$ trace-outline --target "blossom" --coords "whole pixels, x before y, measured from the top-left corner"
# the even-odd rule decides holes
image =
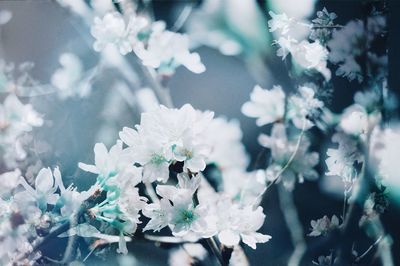
[[[100,51],[104,49],[107,45],[111,44],[115,46],[119,51],[123,55],[124,55],[132,51],[135,44],[138,41],[137,36],[141,30],[142,30],[148,25],[148,21],[145,18],[133,15],[129,19],[128,25],[126,24],[122,15],[116,12],[111,12],[105,14],[103,18],[95,17],[94,24],[91,28],[91,33],[96,39],[96,40],[93,46],[96,51]]]
[[[159,230],[168,225],[171,229],[174,236],[184,236],[190,233],[200,236],[208,235],[207,228],[207,223],[205,220],[207,210],[205,206],[199,205],[196,206],[193,201],[193,196],[200,183],[200,176],[189,177],[187,174],[179,174],[178,177],[179,182],[178,187],[167,185],[158,185],[156,189],[158,196],[159,194],[162,198],[159,203],[153,203],[143,210],[143,214],[151,219],[144,229],[145,230]]]
[[[261,126],[278,121],[282,119],[284,114],[285,108],[285,94],[280,86],[275,86],[270,90],[263,89],[257,84],[250,95],[250,101],[246,102],[242,107],[242,113],[250,117],[257,118],[256,123],[259,126]]]
[[[314,69],[322,74],[327,81],[331,79],[331,71],[327,68],[328,50],[317,41],[313,42],[309,42],[304,40],[299,43],[291,46],[289,51],[292,55],[295,62],[300,66],[306,69]]]
[[[70,53],[63,53],[59,58],[59,62],[62,67],[56,70],[51,77],[51,81],[52,85],[59,89],[59,95],[62,99],[77,95],[81,97],[87,96],[90,91],[90,85],[86,82],[82,82],[83,76],[83,65],[79,57],[74,54]]]
[[[19,183],[21,176],[21,171],[18,169],[13,170],[15,171],[11,171],[0,174],[0,198],[5,199],[6,199],[10,196],[12,192],[19,184]]]
[[[355,162],[360,163],[364,160],[361,153],[357,147],[357,142],[349,137],[342,133],[337,133],[332,136],[332,141],[338,143],[338,148],[334,149],[330,147],[327,151],[327,158],[325,162],[328,168],[326,175],[331,176],[340,176],[344,182],[349,183],[355,178],[357,174],[354,166]]]
[[[243,135],[238,120],[228,120],[223,117],[217,117],[210,121],[210,122],[204,133],[205,141],[210,147],[210,152],[207,157],[207,164],[214,163],[221,171],[228,171],[235,168],[244,169],[247,165],[249,160],[242,142],[241,141]]]
[[[229,199],[223,197],[219,199],[214,207],[213,213],[216,219],[216,227],[218,231],[217,235],[220,242],[224,245],[231,247],[239,244],[240,240],[255,250],[257,243],[264,243],[270,240],[271,236],[262,234],[257,232],[263,225],[265,218],[262,207],[253,208],[252,206],[239,207],[237,204],[233,204]]]
[[[79,162],[79,167],[83,170],[89,172],[99,175],[99,181],[102,186],[106,185],[114,180],[119,180],[120,182],[128,178],[133,179],[135,184],[139,183],[141,180],[140,174],[138,174],[138,170],[130,161],[128,155],[122,148],[122,141],[118,141],[115,145],[111,147],[109,152],[103,143],[97,143],[94,148],[95,158],[95,165],[90,165],[83,163]]]
[[[197,111],[188,104],[179,109],[170,109],[162,106],[149,112],[142,113],[140,124],[134,129],[125,127],[120,133],[120,137],[124,143],[128,145],[127,151],[130,155],[130,160],[143,166],[143,177],[146,182],[152,182],[158,179],[166,182],[169,177],[169,173],[168,169],[169,165],[175,162],[183,162],[184,170],[189,170],[194,173],[204,170],[209,152],[209,146],[203,138],[205,131],[213,116],[213,112],[203,112]]]
[[[56,167],[53,172],[55,183],[59,190],[59,197],[55,205],[60,210],[62,217],[66,217],[68,218],[76,212],[78,211],[83,201],[89,198],[94,192],[97,187],[93,185],[88,191],[78,192],[76,187],[71,183],[66,189],[62,180],[61,173],[58,167]]]
[[[18,134],[21,132],[27,132],[31,131],[35,127],[39,127],[43,125],[43,121],[40,115],[33,109],[32,105],[28,104],[23,105],[19,100],[13,93],[7,96],[2,105],[0,105],[0,128],[4,131],[11,134],[11,133]]]
[[[275,44],[279,46],[278,50],[277,51],[277,56],[282,57],[282,60],[285,60],[286,56],[292,51],[298,42],[296,39],[292,38],[289,36],[285,37],[279,37],[279,39],[274,41],[273,44]]]
[[[262,146],[270,149],[273,162],[267,169],[267,179],[273,182],[280,172],[282,181],[285,187],[289,189],[293,189],[297,176],[299,182],[303,182],[304,178],[311,180],[318,178],[318,173],[313,168],[318,164],[319,160],[318,153],[308,151],[310,144],[309,140],[304,136],[299,140],[298,139],[294,140],[289,140],[286,134],[285,125],[276,122],[273,127],[270,136],[263,134],[259,136],[259,141]],[[281,172],[284,167],[287,168],[282,172]]]
[[[108,223],[119,231],[119,247],[116,252],[127,254],[125,234],[131,235],[134,234],[137,228],[137,224],[141,223],[139,211],[145,207],[147,199],[139,195],[139,190],[131,184],[125,186],[121,186],[121,190],[120,195],[116,199],[108,197],[105,204],[100,204],[91,209],[91,212],[95,215],[96,219]]]
[[[351,80],[357,79],[360,83],[363,79],[360,65],[357,63],[355,58],[359,57],[362,53],[363,48],[361,44],[363,43],[365,38],[363,21],[357,20],[348,22],[341,30],[334,30],[332,34],[332,38],[327,44],[330,50],[329,56],[329,60],[334,64],[338,64],[338,68],[336,72],[336,75],[347,77],[350,81]]]
[[[313,89],[306,86],[300,86],[299,89],[300,95],[294,95],[289,98],[288,109],[288,117],[292,119],[292,121],[297,128],[302,129],[304,124],[304,129],[308,129],[313,126],[313,122],[306,118],[311,117],[320,109],[324,107],[324,103],[316,98],[315,98],[315,93]]]
[[[26,132],[31,132],[34,127],[39,127],[43,125],[43,120],[40,114],[34,110],[32,105],[21,103],[17,97],[13,94],[9,94],[4,100],[3,104],[0,104],[0,147],[3,151],[2,155],[5,160],[8,167],[15,167],[17,161],[23,160],[27,155],[23,147],[22,137]]]
[[[363,107],[358,105],[352,105],[344,111],[341,120],[339,124],[340,128],[346,133],[353,136],[358,137],[364,136],[367,134],[369,126],[368,115]]]
[[[39,209],[43,212],[45,212],[47,208],[47,204],[55,205],[59,196],[56,192],[57,188],[58,188],[53,173],[50,168],[42,168],[37,175],[35,181],[35,188],[33,188],[28,184],[24,178],[20,177],[20,183],[25,189],[27,193],[26,196],[30,197],[35,200]],[[54,171],[58,171],[57,169]]]
[[[149,39],[145,43],[141,42],[134,47],[134,51],[141,60],[144,65],[157,69],[160,72],[168,74],[173,73],[176,67],[183,65],[189,70],[195,73],[201,73],[205,71],[205,66],[201,63],[200,56],[196,53],[190,53],[189,48],[189,40],[187,35],[173,32],[165,30],[165,24],[160,22],[153,24]]]
[[[332,30],[328,27],[334,26],[334,22],[333,22],[337,17],[337,15],[333,12],[328,12],[328,10],[324,7],[322,10],[317,12],[317,18],[316,18],[312,20],[313,24],[313,28],[311,29],[310,38],[312,40],[318,40],[322,43],[324,44],[331,38]]]
[[[268,25],[270,33],[278,30],[282,34],[287,34],[289,31],[294,21],[293,18],[289,18],[285,13],[279,14],[275,14],[274,12],[270,11],[269,14],[272,18],[272,19],[268,21]]]
[[[312,220],[311,222],[312,230],[309,235],[310,236],[317,236],[324,235],[330,231],[339,227],[339,220],[337,216],[335,215],[334,214],[330,220],[326,215],[322,218],[317,220]]]
[[[229,195],[232,200],[242,206],[247,206],[251,205],[254,206],[258,205],[264,192],[265,192],[266,188],[265,179],[266,181],[265,171],[261,170],[258,170],[250,172],[246,172],[242,169],[235,168],[237,169],[228,169],[228,171],[224,171],[222,174],[223,185],[222,183],[223,190],[226,195]]]

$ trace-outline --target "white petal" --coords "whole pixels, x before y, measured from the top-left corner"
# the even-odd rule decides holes
[[[54,184],[54,180],[52,172],[50,169],[51,168],[42,168],[39,172],[36,178],[35,183],[35,189],[43,193],[46,193],[52,190]]]
[[[223,244],[230,247],[239,244],[240,238],[239,234],[232,232],[234,231],[228,230],[223,230],[225,231],[221,231],[218,235],[219,241]]]
[[[87,172],[90,172],[95,174],[99,174],[99,172],[96,166],[92,165],[84,164],[86,163],[79,162],[78,165],[78,167]]]

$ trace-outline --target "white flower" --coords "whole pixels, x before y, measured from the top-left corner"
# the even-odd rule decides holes
[[[275,44],[279,45],[279,47],[277,51],[277,56],[282,57],[282,60],[285,60],[286,56],[293,50],[294,50],[298,42],[298,41],[294,39],[289,36],[285,37],[279,37],[279,39],[274,41],[273,44]]]
[[[195,73],[201,73],[205,71],[205,66],[201,63],[200,56],[196,53],[190,53],[189,48],[189,40],[187,35],[186,35],[165,30],[165,24],[160,22],[154,24],[149,38],[146,43],[138,43],[134,48],[136,55],[141,59],[143,64],[156,69],[160,72],[167,74],[173,73],[176,67],[183,65],[189,70]]]
[[[140,174],[138,174],[138,170],[129,159],[128,153],[122,149],[122,141],[118,141],[115,145],[111,147],[109,152],[103,143],[97,143],[94,148],[95,158],[95,165],[90,165],[82,163],[79,163],[79,167],[83,170],[89,172],[99,175],[100,184],[103,185],[109,182],[116,182],[112,180],[119,180],[119,182],[126,182],[123,180],[129,179],[133,179],[136,186],[141,180]]]
[[[256,243],[264,243],[270,240],[271,236],[262,234],[257,232],[263,225],[265,218],[262,207],[258,207],[254,210],[252,206],[246,206],[242,208],[235,204],[234,204],[228,199],[222,197],[219,199],[214,207],[214,213],[216,220],[216,225],[218,232],[217,236],[219,240],[223,245],[231,247],[239,244],[240,240],[255,250],[256,246]]]
[[[335,215],[334,214],[330,220],[326,215],[322,218],[317,220],[312,220],[311,222],[312,230],[309,235],[310,236],[317,236],[324,235],[330,231],[339,227],[339,220],[337,216]]]
[[[213,163],[222,171],[227,171],[234,168],[243,169],[247,167],[249,160],[242,142],[241,143],[242,133],[238,120],[228,120],[221,117],[213,119],[209,124],[204,135],[205,135],[205,141],[210,147],[210,153],[208,157],[207,163]]]
[[[143,214],[151,219],[144,229],[145,230],[152,230],[156,231],[161,229],[167,225],[171,227],[172,233],[176,236],[184,236],[190,233],[194,234],[200,237],[208,236],[206,217],[207,210],[205,206],[199,205],[196,206],[193,201],[193,196],[200,183],[200,178],[198,175],[190,178],[187,174],[181,174],[177,176],[179,181],[178,187],[167,185],[158,185],[156,189],[158,196],[159,194],[162,198],[159,203],[155,203],[151,204],[143,210]]]
[[[62,67],[56,70],[52,76],[51,81],[52,85],[59,89],[59,95],[62,99],[70,97],[76,95],[83,97],[87,96],[90,91],[90,85],[86,82],[81,82],[83,77],[83,65],[79,57],[74,54],[70,53],[63,53],[59,58],[59,62]]]
[[[269,14],[272,18],[272,19],[268,21],[268,25],[270,33],[278,30],[282,34],[287,34],[289,31],[291,27],[294,22],[293,18],[289,18],[285,13],[279,14],[275,14],[274,12],[270,11]]]
[[[331,176],[340,176],[345,183],[351,183],[353,179],[357,176],[356,169],[354,169],[354,165],[357,161],[359,163],[363,161],[362,153],[357,149],[357,142],[344,134],[340,133],[337,133],[332,136],[332,142],[338,143],[338,148],[336,149],[331,148],[327,150],[327,155],[328,157],[325,161],[328,168],[326,175]]]
[[[313,123],[308,119],[306,117],[314,114],[317,110],[322,108],[325,104],[323,102],[315,98],[315,94],[314,90],[310,88],[302,85],[299,89],[300,95],[294,95],[289,98],[288,109],[288,117],[292,119],[292,121],[297,128],[302,129],[305,122],[304,129],[308,129],[313,126]]]
[[[273,127],[271,133],[271,137],[263,134],[259,136],[259,141],[262,146],[270,149],[273,162],[267,169],[267,178],[269,181],[273,181],[282,168],[289,164],[285,171],[281,175],[282,182],[287,189],[293,189],[297,177],[300,183],[305,179],[314,180],[318,178],[318,173],[313,168],[318,164],[319,160],[318,153],[308,151],[310,144],[309,140],[304,135],[298,147],[297,144],[298,139],[290,140],[287,138],[285,126],[277,122]],[[292,161],[289,163],[289,159],[295,154]]]
[[[39,127],[43,125],[43,120],[40,114],[36,112],[30,104],[22,104],[14,94],[10,94],[4,100],[3,104],[0,104],[0,148],[2,151],[2,156],[6,164],[9,168],[16,167],[18,161],[20,161],[26,158],[27,154],[23,146],[22,136],[26,133],[31,131],[35,127]]]
[[[353,136],[358,137],[362,137],[366,135],[368,131],[369,123],[368,119],[368,115],[363,107],[359,105],[353,105],[346,109],[342,115],[341,120],[339,125],[342,130],[346,133]]]
[[[164,148],[163,142],[159,138],[155,137],[154,138],[150,135],[140,134],[140,128],[138,127],[139,132],[133,129],[126,127],[124,127],[122,131],[119,133],[120,139],[130,147],[127,150],[131,152],[132,161],[139,163],[143,168],[143,182],[152,182],[156,180],[161,180],[165,182],[169,179],[169,172],[168,168],[170,163],[171,158],[171,154]]]
[[[251,101],[245,103],[242,107],[242,113],[247,116],[257,118],[256,123],[259,126],[261,126],[278,121],[283,118],[284,112],[285,98],[285,94],[280,86],[275,86],[270,90],[266,90],[257,85],[254,88],[250,96]]]
[[[229,195],[232,200],[242,206],[254,206],[258,205],[264,192],[266,188],[265,179],[266,181],[265,171],[261,170],[250,172],[246,172],[241,169],[229,169],[222,173],[223,185],[223,190],[226,195]]]
[[[112,44],[118,49],[120,53],[124,55],[132,51],[134,44],[138,42],[137,37],[138,33],[145,28],[148,24],[148,22],[145,18],[136,16],[130,16],[127,26],[122,15],[116,12],[108,13],[102,18],[96,17],[94,20],[94,24],[91,29],[91,33],[96,39],[96,40],[93,46],[96,51],[100,51],[104,49],[107,45]]]
[[[61,215],[66,218],[71,217],[75,212],[79,210],[79,208],[84,200],[88,199],[94,192],[97,186],[94,186],[90,189],[88,191],[78,192],[72,183],[66,189],[62,180],[61,174],[58,167],[56,167],[53,172],[54,177],[56,186],[60,189],[60,196],[56,203],[56,207],[60,209]]]
[[[16,135],[20,134],[20,132],[27,132],[31,131],[33,127],[39,127],[43,125],[43,121],[39,114],[33,109],[32,105],[28,104],[24,105],[19,100],[14,94],[9,94],[2,105],[0,105],[0,127],[1,131],[10,132]]]
[[[371,138],[372,145],[370,153],[377,165],[378,173],[382,180],[384,185],[387,186],[390,193],[393,193],[393,196],[397,197],[400,186],[399,176],[398,171],[399,159],[400,137],[400,130],[397,124],[396,126],[392,126],[385,129],[374,132]]]
[[[21,176],[21,172],[18,168],[13,171],[7,172],[0,174],[0,198],[5,199],[6,199],[10,196],[12,192],[19,184]]]
[[[55,205],[59,196],[56,192],[58,187],[52,172],[50,168],[42,168],[36,177],[35,182],[35,188],[32,188],[26,181],[22,176],[20,179],[20,183],[25,189],[29,196],[30,196],[36,201],[38,208],[40,208],[43,213],[47,208],[47,204]]]
[[[317,41],[311,43],[304,40],[299,43],[291,46],[290,51],[292,55],[295,62],[300,66],[306,69],[314,69],[319,72],[324,76],[327,81],[331,79],[331,71],[327,68],[328,50]]]
[[[329,60],[333,63],[339,66],[336,72],[336,75],[347,77],[350,80],[357,79],[360,83],[363,79],[360,65],[356,62],[355,58],[361,55],[363,50],[362,44],[365,40],[364,26],[362,21],[358,20],[354,20],[356,21],[351,21],[345,25],[342,29],[333,31],[332,38],[327,44],[330,50],[329,56]]]
[[[127,150],[130,154],[131,161],[136,162],[143,166],[144,170],[144,180],[147,182],[152,182],[157,179],[166,182],[169,176],[168,166],[172,163],[178,161],[184,163],[184,170],[189,170],[194,173],[204,170],[209,152],[209,148],[204,138],[205,131],[213,116],[213,112],[203,112],[197,111],[188,104],[179,109],[170,109],[162,106],[150,112],[142,113],[140,125],[136,125],[136,129],[125,128],[120,133],[120,138],[129,146]]]

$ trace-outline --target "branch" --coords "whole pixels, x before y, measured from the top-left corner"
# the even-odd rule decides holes
[[[306,249],[306,244],[303,235],[304,235],[302,225],[299,219],[295,204],[294,203],[293,196],[292,192],[287,191],[281,183],[278,187],[278,192],[280,207],[282,211],[287,227],[290,233],[291,239],[294,249],[288,261],[288,266],[295,266],[299,265],[302,256]]]

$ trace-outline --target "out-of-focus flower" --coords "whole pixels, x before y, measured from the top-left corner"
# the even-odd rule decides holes
[[[77,95],[77,96],[82,97],[87,96],[90,92],[91,88],[88,82],[83,82],[83,65],[79,57],[74,54],[70,53],[64,53],[60,56],[59,61],[62,67],[56,70],[52,76],[51,81],[52,85],[59,89],[59,95],[62,99]]]
[[[360,82],[364,79],[363,78],[360,65],[356,62],[356,58],[362,54],[364,45],[365,35],[363,22],[359,20],[354,20],[356,21],[351,21],[345,25],[342,29],[333,31],[332,38],[327,44],[330,51],[329,55],[329,59],[333,64],[338,64],[338,68],[336,71],[336,75],[347,77],[350,81],[356,79]]]
[[[0,10],[0,26],[8,23],[11,19],[13,15],[11,11],[3,9],[4,10]]]
[[[342,178],[343,182],[352,184],[353,180],[357,175],[356,169],[354,167],[354,163],[360,163],[363,161],[363,157],[360,151],[358,150],[356,141],[348,136],[342,133],[337,133],[332,136],[332,142],[338,143],[338,148],[334,149],[330,147],[327,151],[327,158],[325,162],[328,168],[326,175],[331,176],[338,176]]]
[[[318,40],[320,43],[325,44],[331,37],[332,33],[332,29],[328,28],[334,26],[334,22],[333,22],[337,17],[337,15],[333,12],[328,12],[328,10],[324,7],[322,10],[317,12],[317,18],[316,18],[312,20],[313,26],[311,30],[310,37],[310,39],[316,41]]]
[[[94,24],[91,29],[91,33],[96,39],[96,40],[93,46],[96,51],[100,51],[104,49],[108,44],[114,45],[118,49],[120,53],[124,55],[132,51],[134,46],[138,41],[138,33],[142,30],[147,26],[149,22],[145,18],[133,15],[129,17],[129,20],[127,24],[121,14],[116,12],[106,13],[103,18],[95,17]]]
[[[277,123],[273,126],[270,137],[262,133],[259,137],[259,141],[262,146],[270,149],[273,161],[271,165],[269,165],[266,171],[266,176],[267,180],[272,181],[276,179],[279,172],[288,164],[287,168],[282,172],[280,177],[285,187],[290,190],[293,190],[297,177],[300,183],[304,181],[304,177],[309,180],[314,180],[318,178],[318,173],[313,168],[318,164],[319,160],[318,153],[308,151],[310,144],[309,140],[304,136],[303,136],[299,145],[296,144],[299,139],[289,140],[286,134],[286,130],[284,125],[280,123]],[[292,161],[289,163],[289,159],[295,154]]]
[[[270,90],[263,89],[257,84],[250,95],[250,101],[245,103],[242,107],[242,113],[247,116],[257,118],[256,123],[258,126],[262,126],[271,123],[281,120],[283,117],[285,109],[285,94],[280,86],[275,86]]]
[[[335,215],[334,214],[330,220],[326,215],[320,219],[314,220],[311,221],[311,227],[312,225],[311,231],[308,236],[317,236],[324,235],[330,231],[339,227],[339,220],[337,216]]]
[[[243,55],[249,59],[260,58],[264,56],[266,52],[265,45],[268,41],[268,36],[265,30],[266,21],[260,8],[255,0],[252,0],[244,2],[240,0],[220,1],[206,0],[202,2],[201,7],[194,11],[189,21],[187,29],[190,37],[194,44],[206,45],[219,50],[223,55]],[[241,17],[240,21],[236,17]]]
[[[285,37],[279,37],[278,40],[276,40],[272,43],[278,45],[279,47],[277,51],[277,56],[282,57],[282,60],[284,60],[291,51],[295,49],[293,48],[297,45],[298,41],[296,39],[292,38],[289,36]]]
[[[205,141],[210,147],[210,153],[208,156],[207,163],[215,163],[221,171],[228,171],[234,168],[244,169],[247,165],[249,160],[245,150],[245,148],[241,141],[242,133],[238,120],[228,120],[222,117],[217,117],[210,122],[204,134],[206,139]]]
[[[14,94],[9,94],[1,105],[0,103],[0,149],[4,151],[2,155],[8,167],[16,167],[17,162],[26,158],[27,154],[23,147],[22,141],[22,137],[26,133],[31,131],[35,127],[39,127],[43,125],[43,120],[40,114],[36,112],[30,104],[23,105]]]
[[[19,185],[19,183],[21,176],[21,172],[18,168],[13,171],[7,172],[0,174],[0,198],[5,199],[9,198],[14,189]]]
[[[258,205],[260,201],[262,196],[266,189],[266,185],[265,180],[266,180],[265,171],[261,170],[250,172],[246,172],[241,169],[231,169],[222,173],[223,185],[223,190],[226,195],[229,195],[232,200],[241,206],[254,206]]]
[[[388,193],[398,201],[400,197],[399,192],[400,184],[398,172],[400,140],[400,130],[397,125],[393,125],[384,129],[375,129],[371,136],[370,153],[371,159],[375,165],[377,170],[377,175],[384,186],[387,187]]]
[[[186,35],[165,30],[165,23],[158,22],[153,25],[150,36],[146,43],[140,42],[135,45],[134,50],[137,56],[141,59],[143,64],[156,69],[163,74],[167,74],[174,73],[176,67],[182,65],[194,73],[201,73],[205,71],[205,66],[201,63],[200,56],[196,53],[190,53],[189,48],[189,37]]]
[[[286,34],[289,32],[290,28],[294,22],[293,18],[289,18],[285,13],[279,14],[275,14],[274,12],[270,11],[269,14],[272,18],[272,19],[268,21],[268,25],[270,33],[271,32],[278,31],[282,34]]]
[[[344,111],[339,125],[342,130],[346,133],[353,136],[358,137],[364,136],[367,134],[369,126],[368,119],[368,115],[363,107],[362,107],[358,105],[352,105]]]
[[[203,248],[204,247],[200,244],[188,243],[182,245],[182,247],[172,250],[169,255],[169,259],[168,262],[170,266],[190,266],[194,264],[195,262],[199,260],[199,261],[204,260],[207,255],[207,250]]]
[[[0,105],[0,128],[2,132],[18,135],[18,133],[23,132],[27,132],[31,131],[33,127],[39,127],[43,125],[43,121],[39,114],[33,109],[32,105],[28,104],[24,105],[19,100],[14,94],[9,94],[2,105]]]
[[[300,66],[306,69],[313,69],[319,72],[323,75],[326,80],[330,80],[331,76],[331,71],[327,68],[328,50],[317,41],[313,42],[309,42],[304,40],[299,43],[291,46],[289,51],[292,55],[295,62]]]
[[[332,255],[327,255],[329,256],[319,256],[317,261],[312,261],[313,265],[323,266],[327,266],[336,265],[337,261],[338,261],[337,257],[335,258],[334,259]]]
[[[273,10],[274,12],[281,13],[285,13],[289,16],[297,19],[301,19],[305,18],[309,16],[313,13],[314,10],[315,0],[302,0],[298,1],[294,0],[281,1],[277,0],[272,0],[267,2],[269,9]]]
[[[287,116],[291,119],[293,123],[297,128],[302,129],[304,124],[304,129],[308,129],[313,126],[313,122],[307,118],[312,117],[324,106],[324,103],[316,98],[315,97],[315,92],[313,89],[306,86],[300,86],[299,89],[300,95],[294,95],[289,98],[288,105],[288,112]]]

